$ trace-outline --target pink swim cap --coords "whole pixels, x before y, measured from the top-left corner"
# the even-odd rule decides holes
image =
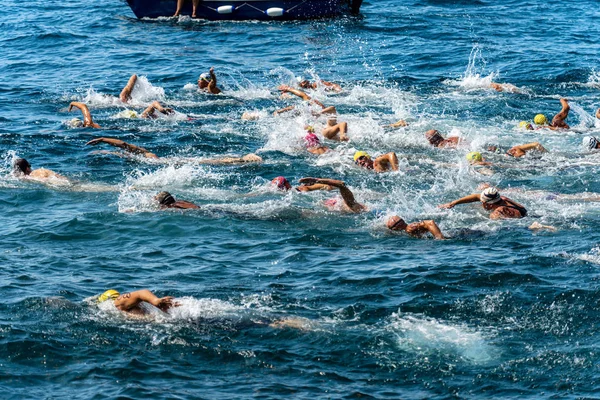
[[[307,148],[319,147],[320,145],[320,141],[318,137],[313,133],[308,133],[304,138],[305,144]]]
[[[279,190],[287,190],[291,188],[291,186],[285,177],[281,176],[279,176],[271,180],[272,184],[276,185]]]

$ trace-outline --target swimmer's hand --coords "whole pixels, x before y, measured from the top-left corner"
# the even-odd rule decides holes
[[[278,89],[279,90],[283,92],[286,92],[290,90],[291,89],[290,86],[283,84],[279,86]]]
[[[176,302],[173,301],[174,297],[170,296],[165,296],[167,297],[158,298],[152,303],[153,305],[163,311],[167,311],[169,308],[176,307],[180,306],[180,304]]]
[[[438,208],[443,209],[450,209],[454,207],[455,206],[454,202],[450,202],[450,203],[443,204],[438,206]]]

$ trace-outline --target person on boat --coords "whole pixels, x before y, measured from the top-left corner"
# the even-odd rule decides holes
[[[146,158],[155,159],[160,159],[160,157],[144,148],[130,144],[119,139],[102,137],[93,139],[85,144],[93,146],[101,143],[105,143],[122,149],[129,153],[136,155],[140,155]],[[189,161],[198,164],[210,164],[214,165],[243,163],[256,162],[261,162],[263,161],[261,157],[255,154],[250,153],[241,157],[225,157],[213,159],[208,159],[200,160],[194,159]],[[120,156],[123,154],[115,153],[111,153]]]
[[[549,129],[553,130],[564,129],[570,129],[569,125],[564,121],[567,119],[570,109],[567,99],[561,97],[560,102],[562,107],[560,112],[555,115],[552,120],[551,124],[547,125],[547,117],[543,114],[537,114],[534,118],[534,123],[539,127],[536,129]]]
[[[396,153],[392,152],[379,156],[373,160],[369,154],[363,151],[356,151],[353,158],[355,163],[356,164],[363,168],[377,172],[398,171],[398,159]]]
[[[296,191],[302,192],[306,192],[320,190],[333,190],[332,186],[320,183],[316,183],[312,185],[303,184],[295,188]],[[284,191],[288,191],[294,188],[292,186],[286,178],[282,176],[279,176],[271,180],[271,184],[279,190]]]
[[[102,127],[93,121],[91,114],[86,104],[78,102],[71,102],[68,109],[69,113],[74,107],[79,109],[81,111],[84,118],[82,121],[77,118],[71,119],[70,125],[74,127],[89,127],[98,129]]]
[[[600,141],[595,137],[591,136],[587,136],[583,138],[582,143],[585,148],[590,151],[597,150],[595,149],[600,149]]]
[[[343,141],[348,141],[347,133],[348,127],[346,122],[342,122],[338,123],[335,115],[330,115],[327,119],[327,127],[323,128],[322,133],[324,137],[330,140]]]
[[[408,224],[399,216],[396,215],[389,218],[386,222],[387,228],[393,231],[404,231],[411,236],[420,238],[429,233],[431,233],[435,239],[446,239],[437,224],[432,220],[419,221]]]
[[[278,89],[284,94],[289,93],[294,95],[311,104],[314,104],[321,107],[321,111],[317,114],[336,114],[337,112],[336,108],[333,106],[328,107],[319,101],[314,99],[303,91],[296,89],[294,89],[287,85],[280,85]],[[275,115],[292,110],[296,107],[293,106],[289,106],[274,112]]]
[[[176,17],[181,14],[181,10],[185,2],[185,0],[177,0],[177,7],[175,13],[172,17]],[[196,18],[196,13],[197,7],[200,1],[201,0],[192,0],[192,18]]]
[[[212,94],[219,94],[223,91],[217,87],[217,80],[216,76],[214,72],[214,67],[211,67],[208,73],[203,73],[199,76],[198,81],[198,87],[202,90]]]
[[[312,126],[309,125],[305,127],[306,133],[304,140],[304,144],[307,151],[313,154],[317,155],[321,155],[330,150],[330,148],[322,145]]]
[[[481,194],[472,194],[445,204],[440,205],[439,208],[446,209],[451,209],[457,205],[476,202],[481,202],[484,209],[492,211],[489,217],[492,219],[523,218],[527,215],[527,210],[520,204],[506,197],[500,195],[496,188],[488,187],[481,192]]]
[[[179,304],[173,301],[174,298],[170,296],[160,298],[147,289],[121,294],[117,291],[113,289],[109,289],[100,295],[97,300],[98,304],[111,300],[116,308],[127,313],[137,315],[144,315],[145,312],[141,305],[144,302],[148,303],[156,307],[166,313],[170,308],[179,306]]]
[[[20,178],[34,180],[38,181],[43,182],[54,179],[58,179],[66,181],[69,179],[51,170],[43,168],[32,170],[30,163],[26,159],[22,158],[19,158],[14,161],[13,166],[13,170],[16,176]]]
[[[154,197],[159,203],[161,209],[199,209],[199,206],[191,202],[183,200],[177,200],[168,192],[164,191],[159,193]]]
[[[317,184],[323,185],[321,189],[314,189],[317,190],[331,190],[326,187],[330,187],[339,189],[343,201],[341,205],[336,197],[328,200],[324,203],[327,208],[331,210],[339,210],[343,212],[354,213],[356,214],[368,211],[368,208],[364,205],[357,202],[356,201],[352,192],[348,189],[343,181],[339,180],[320,178],[305,177],[300,179],[299,182],[305,185],[310,186]]]
[[[460,137],[450,137],[446,139],[443,138],[439,131],[435,130],[430,130],[425,133],[425,137],[431,145],[437,148],[449,148],[454,149],[466,142]]]
[[[544,153],[548,151],[538,142],[533,142],[525,144],[514,146],[508,150],[507,150],[505,154],[516,158],[519,158],[532,151],[536,151]],[[502,151],[499,146],[493,145],[488,146],[487,150],[493,152],[498,152]]]
[[[342,92],[341,86],[335,83],[330,82],[322,80],[311,82],[302,78],[298,78],[298,87],[305,89],[317,89],[319,86],[323,86],[326,91]]]

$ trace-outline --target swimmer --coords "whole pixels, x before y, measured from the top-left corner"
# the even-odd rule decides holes
[[[216,76],[214,72],[214,67],[210,67],[209,73],[203,73],[199,76],[198,81],[198,87],[202,90],[212,94],[219,94],[223,91],[217,87],[217,80]]]
[[[170,208],[179,209],[199,209],[199,206],[191,202],[183,200],[177,200],[168,192],[164,191],[157,194],[154,199],[158,201],[161,209],[166,209]]]
[[[471,152],[466,155],[466,158],[470,165],[477,166],[490,166],[493,164],[485,161],[482,156],[480,152]]]
[[[297,190],[295,191],[306,192],[318,190],[333,190],[333,186],[317,183],[311,185],[301,185],[295,188]],[[279,190],[284,191],[288,191],[292,189],[292,186],[286,178],[282,176],[278,176],[271,181],[271,184]]]
[[[96,123],[94,123],[91,115],[88,108],[84,103],[76,102],[71,102],[68,109],[68,112],[71,112],[72,108],[75,107],[79,109],[82,113],[84,118],[83,122],[78,119],[71,120],[71,125],[75,127],[89,127],[98,129],[101,126]]]
[[[368,211],[367,207],[357,202],[356,201],[352,192],[348,189],[343,181],[331,179],[315,178],[307,177],[299,180],[300,183],[310,186],[317,184],[321,184],[335,188],[338,188],[343,200],[342,211],[356,214]],[[334,209],[337,205],[337,199],[329,199],[325,205],[330,209]]]
[[[398,159],[395,153],[391,152],[380,156],[373,160],[369,154],[363,151],[357,151],[354,155],[354,162],[361,167],[369,170],[373,170],[376,172],[386,172],[391,170],[398,171]]]
[[[582,143],[585,148],[589,151],[592,151],[600,148],[600,143],[596,137],[591,136],[587,136],[583,138]]]
[[[131,100],[131,93],[133,90],[138,79],[136,74],[133,74],[128,81],[126,85],[122,90],[119,97],[121,101],[121,102],[126,103],[130,100]]]
[[[25,159],[19,158],[14,161],[13,166],[13,170],[16,176],[20,178],[34,180],[43,182],[52,179],[59,179],[67,181],[69,179],[52,171],[47,169],[41,168],[34,170],[32,170],[30,163]]]
[[[317,89],[320,85],[324,86],[325,91],[334,91],[339,93],[343,90],[340,85],[331,82],[320,80],[313,82],[308,81],[310,80],[304,80],[298,77],[298,87],[305,89]]]
[[[172,17],[176,17],[180,15],[182,7],[183,7],[185,0],[177,0],[177,7],[175,13]],[[193,0],[192,3],[192,18],[196,18],[196,10],[200,0]]]
[[[511,84],[498,84],[500,83],[490,82],[490,87],[494,89],[498,92],[502,92],[506,91],[507,92],[518,93],[519,89],[515,86]]]
[[[425,133],[425,137],[432,146],[439,148],[448,148],[455,149],[460,145],[465,144],[465,141],[459,137],[450,137],[445,140],[437,130],[430,130]]]
[[[307,133],[304,139],[304,143],[307,151],[313,154],[317,155],[321,155],[330,150],[328,147],[321,145],[320,139],[315,135],[315,129],[309,125],[304,127]]]
[[[175,113],[175,111],[171,108],[166,108],[161,105],[158,101],[155,101],[143,111],[140,118],[144,118],[155,119],[159,117],[154,112],[158,112],[164,115],[171,115]]]
[[[100,137],[102,138],[96,138],[86,143],[86,145],[96,145],[101,143],[105,143],[122,149],[129,153],[137,155],[141,155],[146,158],[155,159],[162,159],[155,154],[152,153],[144,148],[127,143],[119,139]],[[262,162],[263,160],[260,156],[251,153],[240,157],[225,157],[213,159],[206,159],[202,160],[194,159],[187,159],[188,162],[199,164],[208,164],[215,165],[244,163],[257,162]],[[120,156],[124,155],[119,153],[111,153]]]
[[[446,204],[443,204],[437,207],[444,209],[450,209],[457,205],[476,202],[481,202],[484,209],[491,211],[490,219],[523,218],[527,215],[527,211],[523,206],[508,198],[500,195],[498,191],[493,186],[485,189],[479,194],[472,194]]]
[[[549,152],[538,142],[527,143],[529,144],[518,145],[513,147],[507,150],[505,154],[516,158],[519,158],[531,151],[537,151],[543,153]],[[487,147],[488,151],[496,153],[502,153],[503,149],[496,145],[491,145]]]
[[[282,94],[290,93],[299,97],[305,101],[318,106],[322,109],[318,114],[336,114],[337,112],[334,106],[327,107],[322,103],[314,99],[304,92],[298,89],[294,89],[287,85],[280,85],[278,89],[282,92]],[[289,106],[274,112],[274,115],[293,110],[296,107],[292,106]]]
[[[347,132],[347,122],[342,122],[338,123],[335,115],[330,115],[327,119],[327,127],[323,128],[322,133],[324,137],[331,140],[342,141],[347,141],[349,140],[346,134]]]
[[[420,238],[424,236],[425,234],[430,233],[435,237],[433,238],[442,240],[447,238],[442,233],[437,224],[432,220],[428,220],[407,224],[400,216],[391,216],[386,223],[387,228],[393,231],[404,231],[411,236]]]
[[[564,129],[570,129],[569,125],[564,121],[567,119],[570,109],[567,99],[561,97],[560,102],[562,107],[561,111],[554,116],[550,125],[547,125],[547,117],[543,114],[537,114],[534,118],[534,123],[539,127],[536,129],[540,129],[544,128],[553,130]]]
[[[166,313],[170,308],[179,306],[179,304],[173,301],[174,298],[170,296],[159,298],[150,291],[146,289],[122,294],[115,290],[111,289],[106,291],[98,297],[97,302],[98,304],[107,301],[112,301],[116,308],[127,313],[138,315],[145,315],[145,310],[141,307],[141,303],[146,302],[156,307]]]

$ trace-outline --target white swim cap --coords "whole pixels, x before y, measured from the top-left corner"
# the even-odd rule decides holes
[[[200,81],[204,80],[205,81],[210,81],[210,74],[208,73],[203,73],[199,76],[198,80]]]
[[[73,118],[69,123],[70,126],[74,128],[84,127],[83,126],[84,124],[82,120],[78,118]]]
[[[587,148],[588,150],[592,150],[596,149],[598,144],[598,140],[594,137],[590,136],[587,136],[583,138],[582,142],[583,146]]]
[[[499,202],[501,199],[500,195],[496,189],[492,187],[488,187],[490,188],[487,188],[482,192],[480,196],[480,200],[482,203],[493,204]]]

